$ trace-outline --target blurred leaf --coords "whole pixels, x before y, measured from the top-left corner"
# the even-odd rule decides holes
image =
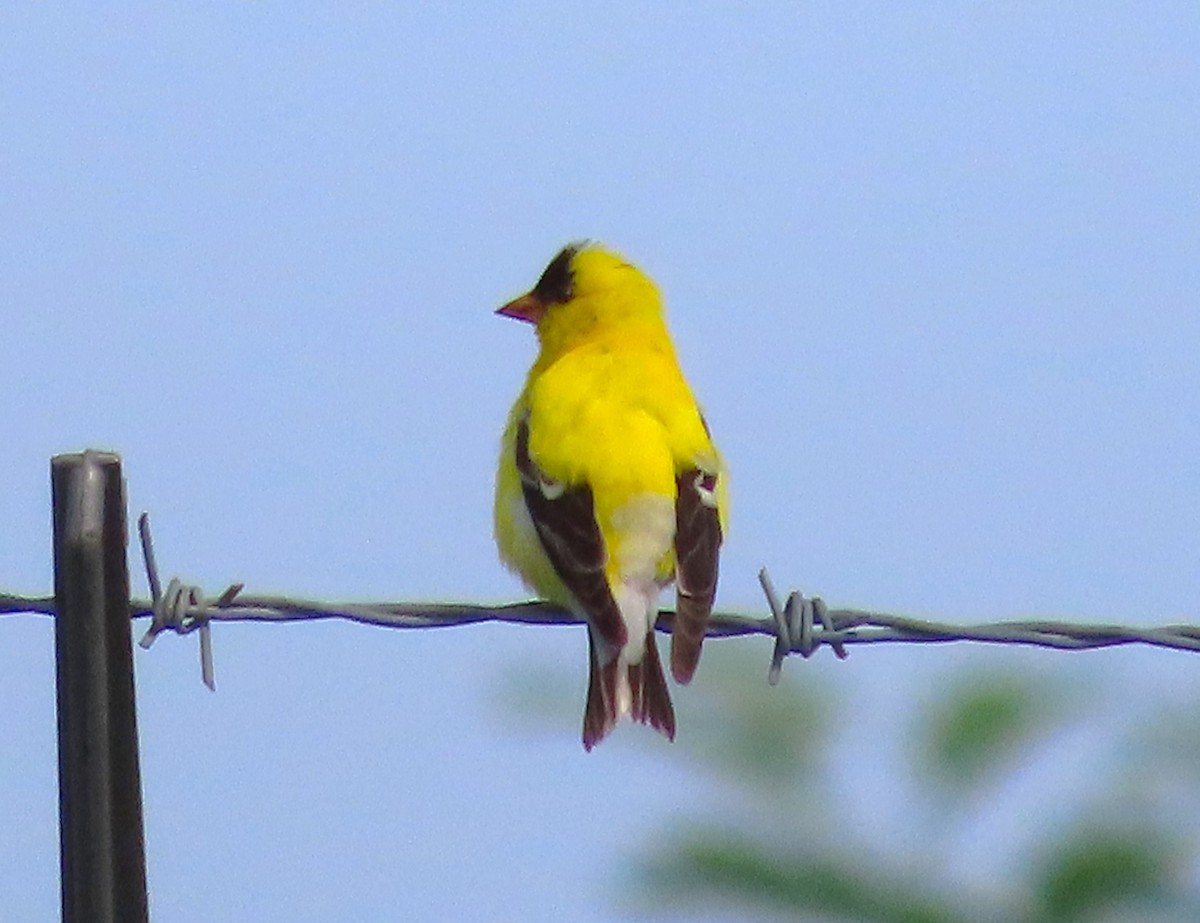
[[[944,783],[960,788],[971,788],[1027,747],[1032,736],[1045,729],[1054,713],[1056,700],[1062,691],[1039,682],[1026,671],[980,677],[971,676],[951,685],[939,702],[932,707],[917,731],[918,753],[926,768]]]
[[[886,880],[850,858],[842,861],[814,853],[789,855],[787,862],[734,834],[695,831],[666,852],[664,857],[644,867],[645,884],[660,900],[675,907],[723,898],[742,912],[749,908],[804,919],[858,921],[862,923],[956,923],[967,919],[933,898],[916,892],[905,882]]]
[[[838,697],[810,671],[792,670],[778,688],[765,685],[765,657],[755,657],[753,644],[710,643],[696,681],[675,695],[680,735],[672,748],[652,734],[633,735],[656,753],[685,760],[694,771],[715,774],[726,785],[721,810],[735,833],[675,826],[664,847],[633,863],[656,914],[709,912],[720,902],[739,919],[753,917],[872,923],[945,923],[1016,920],[1044,923],[1180,923],[1200,919],[1200,903],[1194,883],[1180,874],[1196,858],[1194,766],[1190,766],[1200,732],[1186,720],[1192,703],[1168,714],[1155,702],[1142,720],[1112,725],[1119,697],[1105,696],[1099,682],[1083,691],[1058,669],[1048,678],[1006,658],[1005,667],[937,683],[924,697],[925,711],[905,743],[923,771],[912,775],[936,808],[936,824],[923,830],[918,816],[898,841],[888,842],[887,824],[845,823],[848,792],[826,760]],[[582,679],[566,665],[526,665],[510,674],[504,703],[554,733],[577,733]],[[1078,755],[1076,732],[1086,728],[1093,747],[1098,729],[1108,738],[1077,786],[1030,776],[1034,746],[1047,742],[1050,727],[1070,731],[1058,741]],[[978,888],[946,859],[960,842],[987,843],[982,860],[988,864],[993,841],[1000,869],[1011,870],[1014,848],[1033,858],[1018,874],[1004,874],[1001,886]],[[970,802],[950,797],[1019,769],[1033,790],[1002,791],[998,800]],[[1087,824],[1064,838],[1054,838],[1057,822],[1083,817]],[[897,807],[922,802],[899,786],[887,789]],[[881,778],[892,778],[889,755],[881,752]],[[1132,766],[1129,779],[1113,773]]]
[[[1175,903],[1177,889],[1172,879],[1179,851],[1159,833],[1151,831],[1121,831],[1086,828],[1075,832],[1067,842],[1060,844],[1043,869],[1035,891],[1046,920],[1071,921],[1086,919],[1100,910],[1146,903]]]
[[[817,756],[827,747],[828,713],[822,688],[812,680],[805,682],[788,676],[775,688],[766,683],[766,657],[756,658],[729,642],[706,645],[702,667],[695,682],[676,696],[680,717],[678,743],[687,750],[689,759],[700,759],[740,784],[781,795],[795,793],[798,787],[807,791]]]
[[[1127,754],[1130,772],[1140,784],[1144,784],[1144,770],[1147,759],[1153,759],[1156,765],[1178,775],[1190,788],[1200,781],[1200,717],[1197,713],[1195,700],[1189,700],[1173,704],[1155,703],[1153,719],[1138,724],[1134,727],[1132,746]]]

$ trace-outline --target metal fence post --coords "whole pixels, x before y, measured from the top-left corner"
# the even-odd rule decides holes
[[[142,804],[132,662],[124,489],[119,456],[91,451],[51,459],[56,617],[56,676],[57,682],[62,920],[66,923],[145,923],[148,919]]]

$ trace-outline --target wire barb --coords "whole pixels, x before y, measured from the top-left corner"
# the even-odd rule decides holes
[[[806,599],[798,590],[790,593],[785,604],[781,606],[777,593],[766,568],[760,569],[758,577],[772,614],[776,637],[776,642],[768,675],[768,685],[777,685],[781,675],[783,661],[789,653],[798,653],[807,660],[823,642],[829,644],[839,659],[846,659],[845,640],[839,637],[826,605],[821,598]],[[822,631],[814,633],[814,621],[820,621]]]
[[[787,655],[793,648],[793,622],[794,608],[789,597],[787,608],[781,606],[773,584],[765,567],[759,570],[758,578],[772,614],[776,631],[776,641],[768,676],[768,683],[773,686],[777,684],[781,674],[782,664]]]
[[[186,634],[198,629],[202,681],[210,690],[215,691],[215,674],[211,634],[211,620],[207,598],[200,587],[185,584],[178,578],[172,578],[163,592],[155,558],[148,514],[144,512],[138,518],[138,530],[151,594],[152,622],[138,644],[144,649],[149,649],[162,631],[169,629],[179,634]],[[243,588],[244,584],[231,584],[216,601],[217,606],[229,606]]]

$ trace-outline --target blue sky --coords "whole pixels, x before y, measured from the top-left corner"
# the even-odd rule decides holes
[[[722,607],[760,611],[756,569],[844,604],[960,620],[1039,615],[1140,623],[1197,618],[1200,561],[1200,309],[1200,12],[1192,3],[1005,5],[536,5],[400,10],[381,5],[21,6],[0,11],[0,337],[7,484],[0,497],[0,588],[39,595],[50,591],[49,456],[90,446],[123,453],[131,510],[152,512],[161,567],[216,591],[239,579],[251,590],[338,599],[507,601],[522,595],[490,544],[491,480],[499,429],[535,350],[530,331],[490,312],[529,286],[558,246],[583,236],[607,241],[649,272],[665,292],[680,355],[733,471],[733,522],[723,560]],[[498,692],[514,668],[571,663],[581,709],[586,660],[582,631],[495,626],[407,633],[323,624],[217,627],[217,695],[199,686],[193,641],[168,638],[137,660],[152,907],[162,921],[457,918],[606,920],[626,853],[679,811],[703,811],[715,794],[631,728],[585,757],[575,730],[528,734]],[[0,698],[9,724],[0,747],[0,873],[12,919],[49,919],[58,903],[52,625],[29,615],[0,621]],[[843,692],[907,689],[963,653],[860,652],[845,663],[788,664],[824,675]],[[1132,689],[1161,668],[1187,682],[1182,655],[1142,652],[1099,660]]]

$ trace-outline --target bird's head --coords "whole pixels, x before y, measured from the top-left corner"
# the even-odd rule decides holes
[[[588,338],[606,328],[641,322],[662,323],[663,313],[661,298],[652,281],[639,270],[617,254],[591,242],[569,244],[551,260],[532,290],[498,309],[496,313],[534,324],[544,345],[569,346],[571,342]]]

